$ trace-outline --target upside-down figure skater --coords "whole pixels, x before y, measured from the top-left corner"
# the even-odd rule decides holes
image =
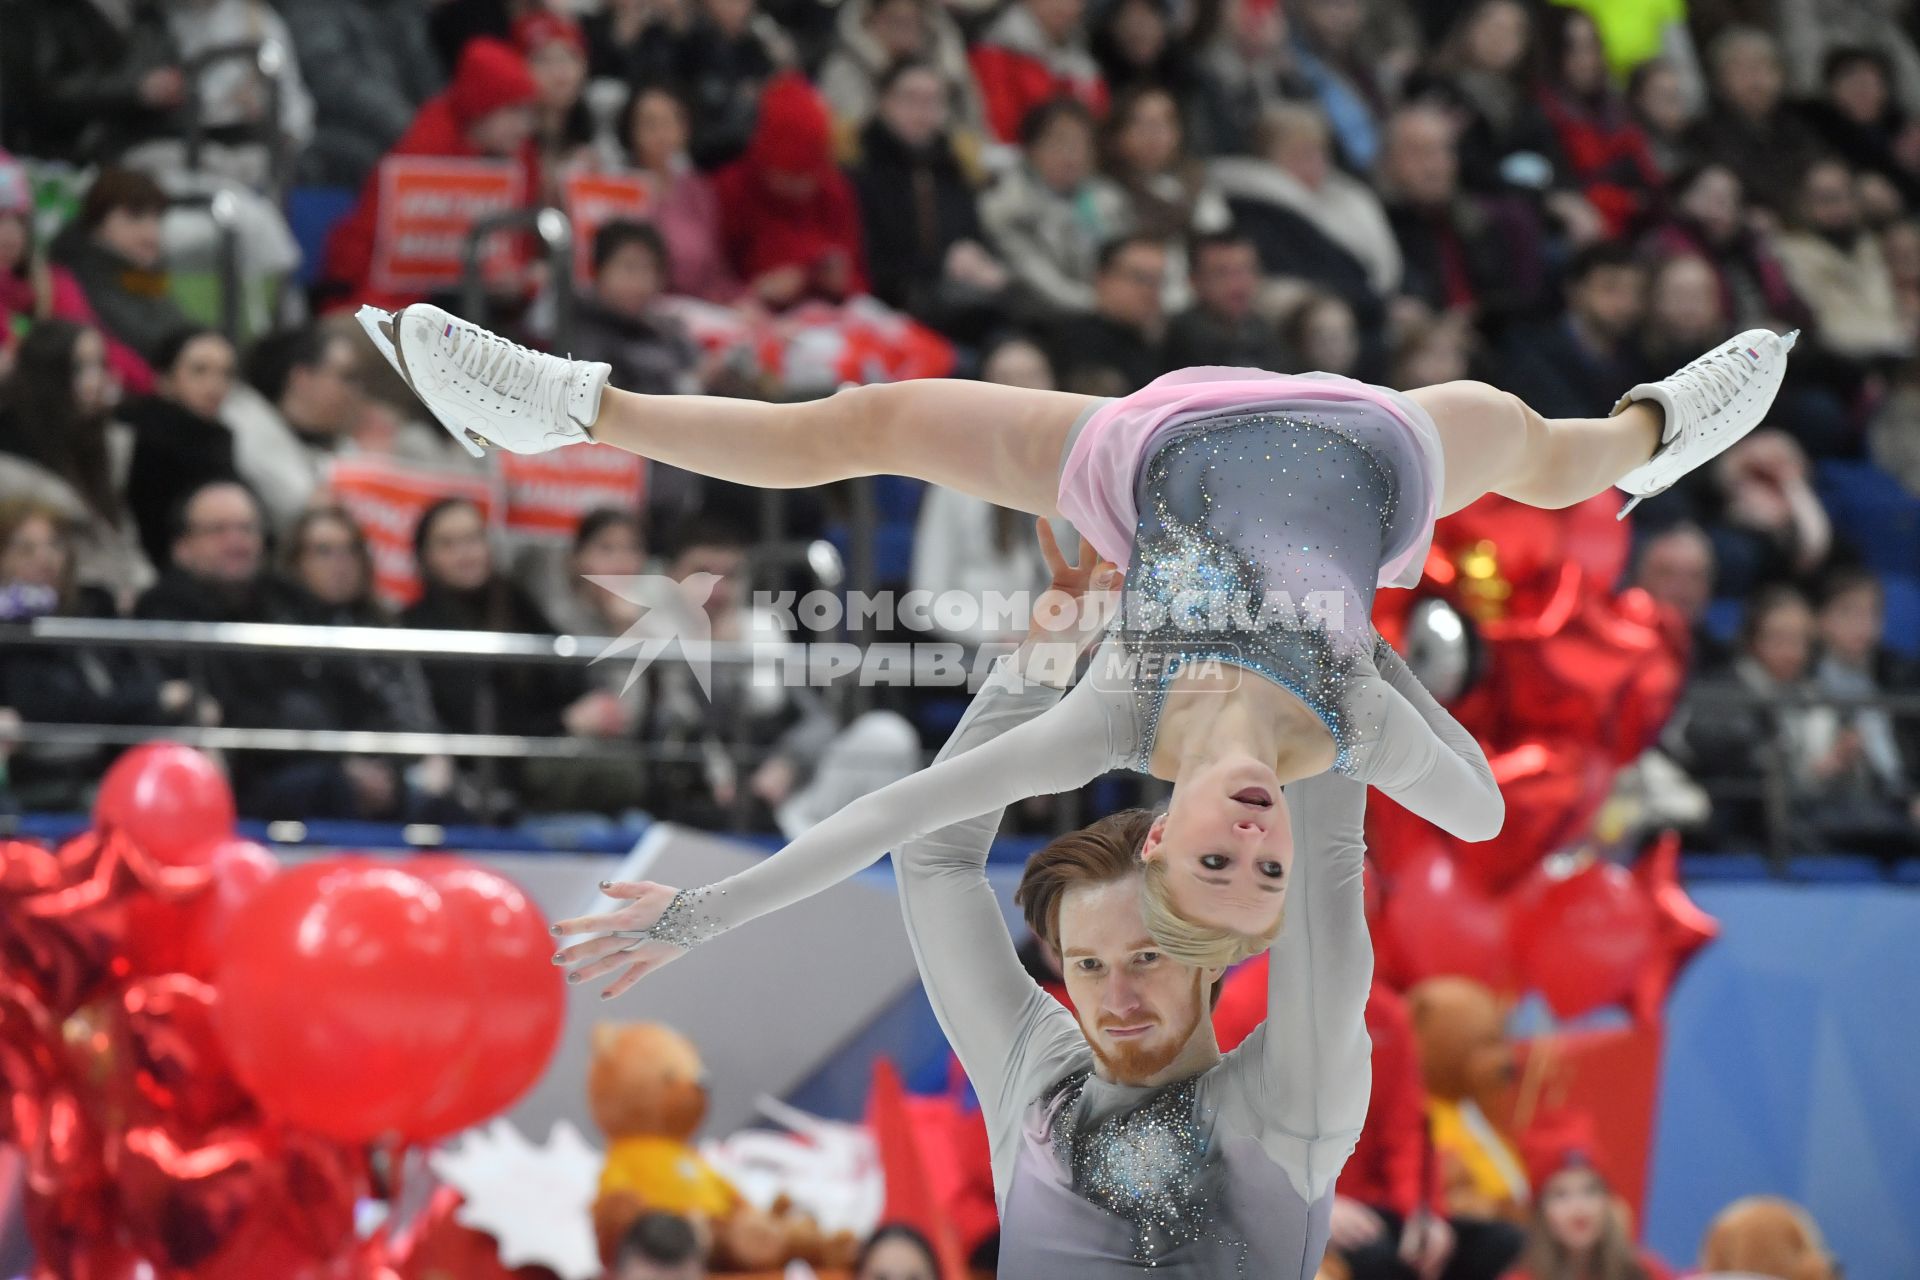
[[[1417,583],[1435,522],[1490,492],[1539,507],[1563,508],[1617,485],[1639,499],[1660,492],[1757,426],[1777,392],[1795,336],[1748,330],[1659,382],[1632,387],[1605,417],[1546,420],[1513,395],[1477,382],[1450,383],[1402,393],[1336,376],[1221,368],[1183,369],[1118,400],[946,379],[865,386],[799,405],[628,393],[607,386],[608,368],[530,351],[431,305],[413,305],[392,316],[364,309],[361,318],[430,411],[474,453],[490,445],[528,454],[590,440],[718,479],[766,487],[803,487],[877,473],[904,474],[1075,526],[1103,560],[1126,566],[1116,619],[1087,674],[1053,709],[1001,737],[857,800],[754,868],[702,889],[633,886],[613,934],[576,947],[576,982],[624,969],[608,995],[713,935],[836,883],[904,842],[1027,796],[1072,790],[1117,767],[1173,781],[1172,799],[1143,842],[1147,922],[1165,954],[1201,968],[1225,967],[1268,946],[1280,929],[1292,843],[1281,786],[1329,770],[1371,785],[1461,839],[1484,840],[1500,831],[1504,804],[1484,756],[1379,638],[1370,621],[1375,586]]]

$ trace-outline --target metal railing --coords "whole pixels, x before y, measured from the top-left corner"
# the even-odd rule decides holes
[[[554,310],[551,343],[554,349],[563,352],[570,349],[573,319],[573,272],[574,232],[571,218],[560,209],[548,206],[505,211],[476,221],[468,233],[463,249],[463,264],[460,291],[464,317],[482,325],[488,322],[489,301],[482,261],[487,240],[498,233],[531,232],[542,242],[548,262]]]

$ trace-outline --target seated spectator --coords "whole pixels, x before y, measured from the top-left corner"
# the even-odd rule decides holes
[[[1327,372],[1352,377],[1361,374],[1362,347],[1358,323],[1352,309],[1339,297],[1330,293],[1310,292],[1280,319],[1279,331],[1287,367],[1295,370]]]
[[[1864,363],[1913,355],[1914,343],[1900,312],[1877,236],[1863,226],[1850,171],[1839,160],[1823,160],[1805,169],[1793,229],[1781,233],[1777,247],[1790,283],[1813,312],[1816,326],[1812,336],[1824,351],[1844,359]]]
[[[1252,241],[1235,229],[1195,238],[1190,254],[1194,306],[1172,320],[1168,328],[1166,362],[1170,368],[1214,365],[1280,370],[1286,357],[1273,322],[1255,310],[1261,284],[1260,259]]]
[[[655,84],[636,89],[629,112],[629,144],[633,166],[650,178],[653,188],[648,217],[667,243],[670,268],[669,292],[715,302],[731,302],[742,291],[721,247],[719,203],[709,179],[695,168],[687,152],[689,129],[686,103],[667,86]]]
[[[8,7],[9,37],[0,51],[0,77],[8,86],[4,144],[21,154],[96,163],[116,161],[129,146],[147,139],[184,133],[189,87],[162,5],[111,4],[110,0],[81,0]]]
[[[465,48],[449,88],[429,100],[385,158],[426,157],[512,161],[520,167],[524,192],[530,200],[541,190],[539,155],[534,139],[534,105],[541,93],[524,59],[512,46],[482,38]],[[419,295],[393,292],[372,278],[382,215],[382,173],[377,166],[364,184],[358,204],[329,236],[323,273],[325,285],[344,295],[345,305],[364,303],[391,310],[422,299]]]
[[[1813,97],[1827,81],[1833,53],[1847,49],[1874,49],[1885,67],[1889,90],[1907,113],[1920,113],[1920,53],[1914,42],[1909,7],[1903,4],[1861,3],[1857,0],[1777,0],[1777,23],[1787,64],[1790,92],[1797,97]]]
[[[949,92],[931,63],[910,59],[897,62],[878,80],[878,112],[859,134],[857,157],[848,172],[860,202],[868,276],[879,299],[956,338],[976,338],[1004,314],[1010,275],[984,246],[976,199],[977,177],[961,158],[950,126]]]
[[[1385,142],[1383,123],[1393,96],[1389,91],[1390,80],[1407,69],[1405,60],[1373,45],[1367,34],[1368,6],[1347,0],[1311,0],[1289,10],[1292,66],[1329,122],[1343,164],[1353,172],[1368,173],[1378,164]]]
[[[163,680],[156,666],[137,653],[108,646],[74,645],[58,646],[0,645],[0,703],[31,723],[107,725],[164,725],[217,719],[217,706],[198,699],[187,680]],[[0,635],[6,624],[23,625],[43,616],[114,617],[114,604],[104,592],[75,585],[73,560],[60,510],[31,498],[0,499]],[[39,744],[20,747],[7,764],[10,788],[25,807],[64,811],[85,808],[86,794],[116,749],[76,744]]]
[[[57,509],[66,523],[73,550],[75,581],[105,589],[122,608],[154,580],[154,569],[142,551],[134,521],[124,502],[108,428],[116,391],[106,364],[106,344],[97,331],[56,319],[38,324],[19,345],[13,373],[0,388],[0,499],[32,497]]]
[[[1894,100],[1887,58],[1880,50],[1869,48],[1834,48],[1826,57],[1821,97],[1802,106],[1803,114],[1826,146],[1860,172],[1878,174],[1893,183],[1909,206],[1920,203],[1920,126],[1911,121]]]
[[[328,464],[351,444],[350,436],[366,404],[353,336],[323,325],[312,324],[275,333],[257,342],[245,361],[245,381],[234,385],[221,416],[233,434],[234,469],[259,497],[276,529],[285,527],[326,488]]]
[[[1184,104],[1195,83],[1183,31],[1174,29],[1179,17],[1191,23],[1191,10],[1176,16],[1171,5],[1159,0],[1119,0],[1097,11],[1088,45],[1114,98],[1144,87],[1162,87]]]
[[[901,1223],[881,1225],[863,1244],[854,1267],[853,1280],[939,1280],[941,1273],[939,1261],[929,1240],[917,1229]]]
[[[413,0],[276,0],[305,84],[326,90],[314,97],[314,135],[297,159],[296,176],[304,183],[359,188],[385,153],[402,137],[421,107],[442,88],[443,74],[428,38],[425,9]]]
[[[431,662],[424,664],[435,716],[448,732],[550,737],[565,734],[606,738],[620,732],[623,718],[617,699],[591,688],[583,670],[567,665]],[[455,498],[436,502],[421,515],[412,538],[422,587],[421,598],[400,613],[400,625],[417,629],[497,632],[511,634],[555,634],[554,626],[532,598],[497,570],[483,515],[471,501]],[[537,768],[547,762],[535,760],[526,763]]]
[[[1518,1266],[1506,1273],[1505,1280],[1586,1280],[1603,1275],[1613,1280],[1670,1280],[1671,1273],[1657,1258],[1634,1247],[1623,1207],[1583,1149],[1568,1146],[1537,1153],[1528,1161],[1534,1199],[1527,1241]]]
[[[1703,1236],[1699,1261],[1702,1273],[1747,1275],[1785,1280],[1841,1280],[1842,1269],[1826,1248],[1819,1226],[1804,1208],[1780,1197],[1760,1195],[1737,1199],[1715,1215]]]
[[[761,115],[746,154],[716,175],[714,185],[719,204],[721,241],[731,267],[763,304],[783,309],[811,298],[839,302],[868,291],[859,204],[851,183],[833,162],[829,120],[819,96],[799,74],[787,74],[770,83],[762,96]]]
[[[668,78],[689,107],[692,125],[691,154],[696,167],[708,172],[738,160],[750,144],[761,116],[761,93],[779,73],[795,65],[797,54],[787,33],[752,0],[688,0],[695,19],[684,31],[665,34],[650,68],[651,74]]]
[[[1461,185],[1468,190],[1494,195],[1513,188],[1535,194],[1562,187],[1568,179],[1565,160],[1548,118],[1543,117],[1531,88],[1532,16],[1520,0],[1476,0],[1456,19],[1433,57],[1433,75],[1416,80],[1412,93],[1446,102],[1463,122],[1457,141]]]
[[[130,401],[120,411],[119,418],[134,430],[134,445],[125,494],[148,559],[157,564],[167,562],[171,541],[173,512],[184,495],[214,481],[236,479],[234,435],[219,417],[234,380],[236,356],[225,336],[206,329],[185,329],[165,341],[154,357],[158,376],[155,396]]]
[[[1757,227],[1748,215],[1742,182],[1728,164],[1711,162],[1680,171],[1669,184],[1670,220],[1651,234],[1649,245],[1662,257],[1691,253],[1711,263],[1719,280],[1723,313],[1732,332],[1762,326],[1782,330],[1812,325],[1812,314],[1793,288],[1779,259],[1773,237]]]
[[[1747,195],[1761,206],[1781,215],[1792,209],[1802,172],[1817,154],[1819,142],[1810,129],[1783,99],[1784,73],[1776,40],[1761,29],[1735,26],[1723,30],[1708,47],[1708,60],[1713,105],[1689,133],[1689,150],[1698,160],[1726,165],[1739,179]]]
[[[558,199],[562,178],[591,161],[592,119],[582,96],[587,84],[587,55],[585,38],[578,22],[566,14],[542,9],[523,14],[513,25],[514,44],[525,60],[539,91],[535,104],[535,142],[540,154],[540,169],[548,187],[543,198]]]
[[[668,250],[659,232],[648,224],[619,220],[604,224],[596,233],[593,248],[593,286],[578,303],[571,349],[574,359],[609,362],[613,369],[612,382],[624,389],[650,394],[695,393],[699,388],[699,352],[679,322],[656,307],[665,290]]]
[[[1558,317],[1509,331],[1502,356],[1502,384],[1547,418],[1591,417],[1608,413],[1624,388],[1656,375],[1642,363],[1631,339],[1641,327],[1646,301],[1646,272],[1626,245],[1606,241],[1580,251],[1568,267],[1563,280],[1564,306]]]
[[[909,578],[910,589],[938,599],[944,595],[966,598],[980,606],[972,625],[954,625],[935,612],[941,637],[972,646],[1019,639],[1024,622],[1018,616],[996,617],[989,601],[993,595],[1010,598],[1022,593],[1035,598],[1050,580],[1037,546],[1033,518],[936,484],[928,487],[918,510]],[[1012,336],[990,348],[981,365],[982,381],[1049,390],[1054,386],[1052,368],[1043,351],[1026,339]]]
[[[1529,309],[1540,294],[1543,269],[1538,225],[1524,211],[1511,206],[1485,202],[1461,192],[1454,126],[1442,109],[1427,104],[1403,106],[1388,119],[1378,181],[1404,263],[1402,293],[1434,311],[1463,310],[1489,324]]]
[[[1744,595],[1767,583],[1794,580],[1823,566],[1832,547],[1831,523],[1811,484],[1811,469],[1804,451],[1786,434],[1776,429],[1762,429],[1752,433],[1714,461],[1710,474],[1717,491],[1718,511],[1708,527],[1716,545],[1721,594]]]
[[[1313,90],[1294,68],[1286,14],[1280,5],[1253,0],[1227,0],[1212,37],[1198,56],[1194,90],[1186,96],[1193,150],[1203,156],[1220,157],[1262,153],[1256,134],[1260,122],[1273,108],[1313,97]]]
[[[619,1242],[607,1280],[705,1280],[708,1275],[704,1250],[699,1235],[685,1218],[665,1212],[648,1212],[635,1219]]]
[[[1839,707],[1840,737],[1850,758],[1847,767],[1829,782],[1823,794],[1820,821],[1840,847],[1897,856],[1920,847],[1920,758],[1911,753],[1920,733],[1901,734],[1891,713],[1878,705]],[[1884,590],[1877,576],[1860,568],[1834,571],[1820,586],[1817,620],[1821,650],[1814,681],[1822,692],[1841,698],[1873,700],[1920,684],[1909,667],[1884,649]]]
[[[1627,99],[1633,120],[1641,132],[1650,157],[1660,175],[1668,179],[1687,163],[1687,134],[1695,118],[1682,75],[1669,60],[1657,59],[1639,66],[1633,73],[1627,89]]]
[[[1258,158],[1229,157],[1212,163],[1212,178],[1228,202],[1235,227],[1256,244],[1265,274],[1298,277],[1340,294],[1357,310],[1377,317],[1382,300],[1393,295],[1401,283],[1401,252],[1379,198],[1367,185],[1334,165],[1326,119],[1314,106],[1283,103],[1264,112],[1255,130]]]
[[[1184,243],[1189,236],[1225,230],[1232,220],[1225,201],[1206,175],[1205,167],[1184,157],[1178,102],[1166,90],[1147,85],[1119,96],[1105,124],[1105,171],[1094,183],[1095,198],[1114,209],[1109,220],[1126,234],[1144,234],[1167,245],[1168,277],[1164,287],[1163,307],[1170,313],[1185,308],[1191,299]]]
[[[1129,392],[1143,386],[1169,369],[1165,348],[1166,319],[1162,304],[1167,252],[1158,240],[1143,236],[1129,236],[1110,241],[1100,249],[1094,284],[1095,304],[1092,313],[1065,317],[1056,325],[1050,355],[1067,385],[1082,383],[1095,371],[1104,373]]]
[[[1714,672],[1730,663],[1733,653],[1706,629],[1706,615],[1715,595],[1715,560],[1713,543],[1697,524],[1682,519],[1645,538],[1638,547],[1631,577],[1632,585],[1643,590],[1657,602],[1676,610],[1691,638],[1690,671]]]
[[[1422,317],[1400,327],[1390,354],[1389,385],[1404,391],[1463,379],[1469,376],[1475,333],[1463,314],[1450,314],[1437,317]]]
[[[1568,6],[1587,13],[1596,24],[1611,73],[1616,80],[1626,84],[1650,66],[1662,66],[1671,77],[1687,110],[1704,98],[1705,90],[1686,11],[1659,0],[1567,0]]]
[[[992,244],[1015,278],[1045,311],[1086,313],[1094,306],[1093,280],[1098,247],[1112,232],[1109,216],[1096,206],[1090,195],[1095,159],[1095,130],[1092,116],[1082,104],[1070,99],[1057,99],[1034,109],[1021,124],[1022,163],[1003,175],[980,200],[981,220]]]
[[[169,198],[151,178],[132,170],[106,169],[98,173],[84,198],[77,218],[55,239],[54,259],[70,273],[104,333],[122,342],[150,364],[162,343],[190,323],[169,294],[170,281],[163,262],[161,223]]]
[[[923,63],[940,85],[943,106],[957,128],[975,133],[984,127],[983,111],[968,60],[964,37],[951,14],[936,0],[852,0],[837,7],[836,42],[818,71],[817,84],[841,129],[856,133],[874,117],[886,82],[903,62]]]
[[[1001,10],[974,45],[969,56],[989,129],[1002,142],[1021,140],[1025,146],[1029,114],[1060,96],[1075,99],[1096,115],[1105,113],[1109,93],[1100,70],[1087,48],[1084,26],[1085,0],[1018,0]]]
[[[263,514],[252,494],[236,481],[215,481],[189,493],[177,507],[169,568],[137,604],[134,615],[147,620],[314,624],[322,617],[305,591],[273,574],[266,563]],[[339,818],[409,820],[391,765],[382,759],[245,751],[232,756],[232,775],[241,812],[264,818]],[[161,665],[172,675],[199,674],[228,727],[334,731],[352,728],[351,703],[332,663],[316,658],[228,655],[216,663],[169,656]]]
[[[1725,310],[1721,278],[1710,260],[1696,253],[1680,253],[1660,260],[1652,271],[1647,287],[1645,322],[1641,330],[1640,347],[1642,367],[1656,369],[1677,368],[1724,340],[1734,331]]]
[[[1637,231],[1661,194],[1664,181],[1623,93],[1611,82],[1595,18],[1576,8],[1551,7],[1542,11],[1541,63],[1543,70],[1538,99],[1555,131],[1569,178],[1604,219],[1607,234],[1613,238]]]

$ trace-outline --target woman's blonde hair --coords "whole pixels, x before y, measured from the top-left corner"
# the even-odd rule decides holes
[[[1260,953],[1271,946],[1284,924],[1284,906],[1271,928],[1262,934],[1250,934],[1196,923],[1182,916],[1173,905],[1165,857],[1143,861],[1143,912],[1149,932],[1164,954],[1181,963],[1204,969],[1223,969]]]

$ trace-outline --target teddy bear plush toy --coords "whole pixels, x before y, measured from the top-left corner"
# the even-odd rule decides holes
[[[824,1234],[813,1220],[781,1201],[766,1209],[751,1204],[698,1154],[692,1139],[705,1118],[708,1102],[703,1065],[693,1044],[675,1031],[657,1024],[601,1024],[594,1027],[588,1085],[590,1109],[610,1143],[592,1216],[602,1256],[610,1267],[621,1236],[642,1212],[664,1211],[689,1217],[710,1241],[710,1268],[716,1273],[776,1272],[796,1258],[824,1271],[849,1268],[858,1248],[851,1233]]]
[[[1501,1097],[1514,1080],[1516,1057],[1505,1033],[1503,1007],[1495,993],[1480,983],[1457,977],[1436,977],[1416,985],[1407,993],[1428,1097],[1429,1123],[1440,1164],[1444,1200],[1450,1217],[1524,1221],[1529,1179],[1519,1151],[1493,1118],[1502,1112]]]

